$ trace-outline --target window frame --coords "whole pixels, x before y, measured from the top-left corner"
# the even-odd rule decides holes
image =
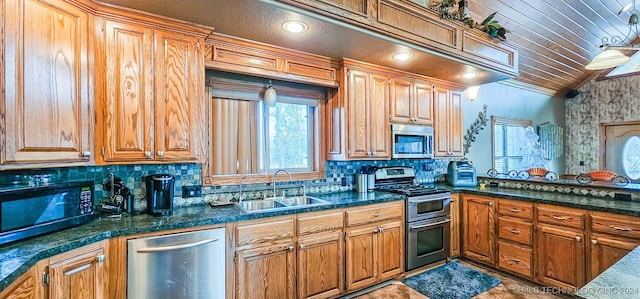
[[[498,170],[496,167],[496,157],[495,153],[496,149],[496,137],[495,126],[497,125],[514,126],[518,126],[526,128],[527,127],[532,126],[532,120],[518,119],[513,119],[509,118],[499,117],[492,115],[491,118],[491,141],[492,149],[491,147],[492,164],[492,168]],[[515,156],[503,156],[506,157],[517,157]],[[503,143],[506,145],[506,141]],[[521,158],[523,156],[518,156]]]
[[[238,100],[263,101],[264,92],[268,86],[268,80],[260,78],[248,78],[248,80],[241,80],[233,78],[209,77],[206,81],[205,97],[203,107],[203,128],[201,136],[203,142],[201,158],[203,163],[202,174],[202,182],[204,186],[239,184],[243,177],[251,177],[243,182],[271,183],[273,172],[265,171],[264,165],[258,164],[258,173],[244,174],[211,175],[210,160],[212,142],[209,130],[211,121],[209,109],[210,105],[206,104],[207,99],[218,98]],[[310,139],[312,152],[310,156],[311,170],[302,172],[291,172],[292,180],[305,180],[322,179],[326,177],[325,167],[326,155],[323,142],[326,138],[324,129],[326,100],[330,90],[324,87],[305,85],[312,87],[308,89],[297,87],[297,83],[273,81],[272,86],[277,90],[279,102],[299,102],[314,106],[314,112],[310,120],[313,125]],[[265,105],[258,105],[263,107],[261,114],[265,113]],[[259,126],[264,126],[266,121],[262,120]],[[257,155],[265,155],[264,151]],[[258,142],[267,142],[261,141],[258,137]],[[260,146],[269,146],[265,144]]]

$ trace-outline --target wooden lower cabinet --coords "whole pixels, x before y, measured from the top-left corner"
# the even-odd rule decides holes
[[[48,279],[48,298],[52,299],[73,298],[81,298],[85,299],[94,298],[104,298],[108,297],[106,255],[106,250],[108,241],[101,241],[53,257],[49,259],[49,266],[47,267]]]
[[[484,196],[463,194],[463,223],[464,227],[463,232],[463,248],[462,255],[476,261],[491,265],[495,265],[495,227],[494,198]]]
[[[543,285],[562,288],[569,290],[583,286],[585,282],[585,234],[581,231],[546,225],[538,225],[536,239],[536,257],[537,281]]]
[[[323,234],[317,236],[310,236],[298,240],[297,281],[298,298],[325,298],[339,295],[343,292],[344,270],[344,242],[342,238],[342,232]]]
[[[450,257],[456,257],[460,255],[461,239],[460,241],[461,231],[460,223],[461,225],[460,214],[460,193],[451,194],[450,215],[451,215],[450,234],[451,241],[450,242]]]
[[[502,241],[498,241],[498,250],[497,267],[504,270],[515,273],[521,276],[531,279],[533,278],[533,252],[531,248],[524,246]]]
[[[42,284],[39,273],[38,268],[38,264],[30,269],[28,271],[18,278],[10,285],[6,288],[0,292],[0,298],[5,299],[31,299],[42,298],[44,297]],[[42,265],[42,262],[38,263]]]
[[[295,257],[296,253],[293,244],[285,244],[261,247],[238,251],[236,253],[236,298],[241,299],[245,298],[249,299],[258,298],[295,298]]]
[[[615,237],[610,235],[598,234],[592,234],[590,242],[590,263],[589,280],[593,279],[608,268],[614,264],[631,251],[640,245],[640,240],[619,237]]]

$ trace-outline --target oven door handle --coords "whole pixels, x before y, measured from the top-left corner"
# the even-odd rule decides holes
[[[409,203],[413,203],[417,204],[429,202],[438,201],[450,201],[451,197],[447,197],[443,198],[432,198],[419,200],[411,199],[408,200]]]
[[[437,222],[425,224],[426,225],[413,226],[415,225],[409,225],[409,229],[413,230],[415,229],[419,229],[427,227],[439,225],[451,222],[452,221],[449,217],[449,219]]]

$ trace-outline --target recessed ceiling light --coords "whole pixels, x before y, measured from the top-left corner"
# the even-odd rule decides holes
[[[463,78],[470,79],[476,77],[478,74],[474,72],[467,72],[462,75]]]
[[[307,24],[300,21],[295,21],[291,20],[293,21],[288,21],[282,24],[283,29],[284,29],[289,32],[294,33],[298,33],[306,31],[308,29],[308,25]]]
[[[394,55],[393,58],[394,59],[398,61],[405,61],[413,57],[413,54],[404,52],[406,53],[399,53]]]

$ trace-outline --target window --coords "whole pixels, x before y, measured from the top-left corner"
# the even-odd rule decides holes
[[[522,159],[520,145],[518,141],[518,137],[521,131],[532,124],[531,120],[520,120],[501,118],[493,116],[491,117],[492,129],[492,134],[493,140],[492,144],[493,160],[493,168],[499,173],[507,173],[511,170],[520,170],[520,163]]]
[[[258,182],[269,182],[271,177],[263,175],[275,172],[278,169],[287,169],[295,179],[311,179],[324,177],[324,163],[323,154],[318,143],[321,139],[320,120],[324,106],[325,88],[291,83],[273,84],[278,94],[277,104],[273,107],[267,107],[261,99],[266,87],[264,79],[249,77],[239,79],[222,77],[209,78],[209,94],[211,98],[207,100],[208,159],[203,167],[204,184],[228,184],[239,183],[240,179],[246,175],[256,174],[252,178]]]

